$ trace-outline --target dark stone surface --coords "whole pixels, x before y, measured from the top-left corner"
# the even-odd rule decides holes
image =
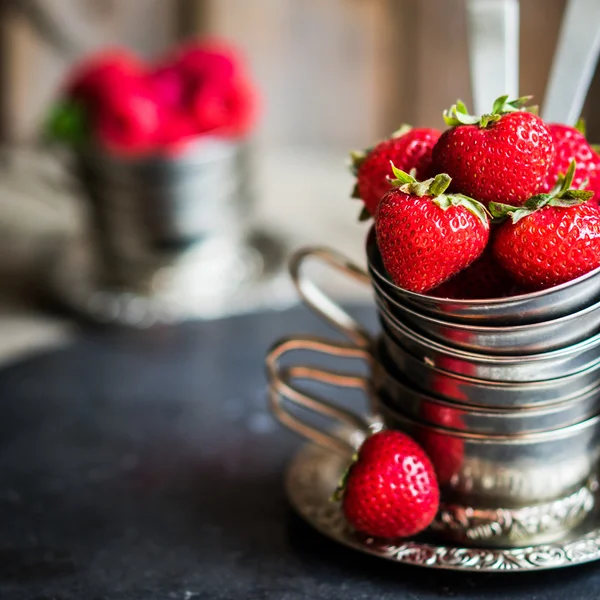
[[[599,564],[538,574],[466,575],[406,567],[361,555],[324,539],[291,513],[282,490],[283,470],[300,441],[274,423],[266,411],[262,360],[267,347],[280,335],[295,332],[327,332],[305,309],[296,310],[146,332],[88,332],[75,346],[26,360],[0,371],[0,600],[321,600],[469,598],[538,600],[597,599],[600,588]]]

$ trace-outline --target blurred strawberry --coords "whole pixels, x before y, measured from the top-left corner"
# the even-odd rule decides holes
[[[159,106],[146,86],[141,85],[137,82],[132,82],[112,88],[110,93],[102,94],[102,102],[99,107],[95,122],[98,139],[105,148],[118,153],[135,154],[151,150],[156,142],[161,123],[161,112]]]
[[[174,110],[179,110],[184,106],[185,102],[186,83],[181,72],[171,65],[156,67],[149,73],[147,78],[148,86],[157,103],[164,108]]]
[[[198,90],[193,100],[192,109],[199,131],[217,133],[221,135],[234,137],[246,135],[252,128],[256,120],[259,103],[257,93],[248,81],[241,79],[237,79],[226,82],[208,84]]]
[[[131,52],[125,49],[117,48],[98,53],[84,60],[73,68],[66,84],[66,94],[72,98],[79,100],[86,104],[96,104],[103,92],[119,86],[129,79],[138,79],[144,76],[145,69],[143,63]]]
[[[213,39],[214,40],[203,40],[199,42],[193,42],[182,47],[174,59],[174,64],[186,77],[202,81],[226,81],[245,73],[245,66],[241,52],[225,41]]]

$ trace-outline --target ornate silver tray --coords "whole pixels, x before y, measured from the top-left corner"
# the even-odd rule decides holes
[[[507,549],[497,548],[463,547],[438,543],[435,537],[430,534],[393,544],[358,535],[348,527],[337,503],[329,500],[347,464],[343,457],[312,444],[308,444],[298,452],[289,467],[286,480],[286,491],[293,508],[311,525],[325,536],[354,549],[392,561],[424,567],[462,571],[492,572],[503,571],[529,571],[551,569],[581,564],[600,559],[600,515],[595,513],[567,538],[558,543]]]

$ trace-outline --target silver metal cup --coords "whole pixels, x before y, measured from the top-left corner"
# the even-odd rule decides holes
[[[97,246],[102,278],[106,285],[145,290],[152,285],[152,278],[161,267],[170,266],[191,249],[220,238],[239,243],[253,200],[250,185],[249,151],[245,144],[215,139],[204,139],[194,143],[175,156],[153,156],[141,159],[122,159],[98,151],[78,154],[78,175],[91,200],[91,223]],[[219,256],[213,256],[216,265],[219,260]]]
[[[598,410],[600,379],[600,334],[556,350],[534,354],[502,355],[451,348],[415,331],[388,310],[382,293],[375,297],[383,333],[375,337],[303,275],[302,266],[309,257],[318,259],[366,284],[376,280],[375,292],[382,291],[403,306],[410,305],[413,313],[442,314],[446,320],[467,320],[479,326],[489,311],[493,325],[543,322],[575,310],[567,295],[558,290],[495,301],[459,303],[456,311],[452,303],[402,292],[374,273],[370,254],[370,276],[339,254],[322,248],[301,251],[292,258],[290,269],[294,283],[308,306],[351,340],[351,344],[336,343],[320,338],[288,338],[275,345],[266,358],[272,412],[282,423],[315,443],[346,455],[355,451],[370,432],[385,427],[404,431],[420,443],[433,461],[441,490],[441,508],[432,528],[452,540],[488,545],[519,546],[556,540],[585,519],[595,505],[597,485],[596,476],[600,451],[600,417]],[[371,369],[369,378],[301,364],[283,367],[279,359],[294,349],[367,361]],[[300,388],[295,381],[306,380],[364,391],[369,404],[365,415],[355,412]],[[338,426],[334,428],[315,423],[308,414],[329,418]],[[351,439],[339,433],[341,425],[356,432]],[[583,277],[572,288],[590,291]],[[592,304],[588,293],[577,310]],[[557,302],[562,308],[555,312],[552,302]]]
[[[447,346],[470,352],[477,352],[493,355],[506,355],[536,354],[564,348],[587,339],[600,330],[600,301],[577,312],[556,319],[530,324],[501,326],[458,323],[437,318],[419,312],[391,297],[375,279],[372,283],[380,309],[422,336]]]
[[[538,382],[494,382],[455,374],[435,367],[413,356],[399,345],[395,347],[393,360],[388,355],[382,342],[378,350],[379,359],[391,365],[390,369],[399,372],[415,387],[435,397],[468,406],[476,406],[488,408],[521,408],[538,407],[563,401],[591,390],[600,384],[600,360],[581,372],[564,377]]]
[[[412,307],[415,311],[448,321],[486,325],[517,325],[537,323],[563,317],[582,310],[600,301],[600,267],[574,280],[546,290],[504,298],[484,300],[460,300],[436,297],[407,291],[394,284],[385,271],[377,245],[373,228],[367,237],[366,249],[369,274],[390,297],[405,305]]]
[[[445,401],[424,393],[399,376],[387,370],[381,359],[374,361],[371,384],[375,396],[391,417],[398,413],[427,424],[470,433],[496,435],[519,435],[563,428],[583,421],[600,412],[600,385],[574,397],[548,405],[528,408],[502,408],[474,407],[454,402]]]
[[[379,313],[384,329],[383,339],[390,357],[395,360],[396,350],[399,345],[426,364],[449,372],[489,381],[516,382],[543,381],[563,377],[586,370],[600,361],[600,334],[566,348],[538,354],[512,356],[497,356],[454,349],[428,339],[416,333],[381,309]]]
[[[434,465],[440,486],[442,503],[433,528],[450,539],[487,545],[524,545],[541,543],[559,538],[583,521],[595,505],[596,475],[600,450],[600,414],[570,426],[541,432],[512,435],[498,435],[475,433],[429,425],[406,416],[374,394],[368,394],[369,410],[364,416],[307,392],[297,386],[296,380],[309,380],[341,387],[371,390],[368,380],[362,377],[304,365],[281,366],[281,358],[290,351],[312,351],[340,357],[361,358],[372,364],[374,357],[366,350],[352,345],[332,342],[319,338],[288,338],[276,344],[267,355],[266,361],[272,412],[283,424],[317,444],[348,456],[355,451],[369,433],[385,427],[404,431],[423,446]],[[339,426],[354,428],[355,434],[351,440],[337,429],[314,423],[306,414],[315,414],[331,419]],[[305,409],[304,415],[291,408]]]

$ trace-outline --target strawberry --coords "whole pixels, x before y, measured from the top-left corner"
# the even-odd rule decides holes
[[[411,176],[391,165],[396,179],[392,182],[396,186],[381,199],[376,218],[376,236],[383,264],[394,282],[404,289],[421,293],[425,293],[435,288],[470,265],[481,255],[488,241],[490,227],[485,209],[480,203],[463,195],[449,195],[443,194],[452,180],[444,173],[420,183]]]
[[[594,192],[575,189],[569,189],[575,173],[576,165],[573,160],[564,178],[550,194],[540,194],[533,197],[521,207],[514,207],[502,204],[490,203],[490,211],[498,218],[510,215],[511,219],[500,228],[494,240],[493,251],[497,261],[509,272],[516,281],[528,289],[537,290],[552,287],[571,280],[600,266],[600,206],[586,201],[592,196]]]
[[[521,204],[538,191],[545,180],[554,158],[554,142],[550,130],[538,116],[523,109],[528,97],[509,102],[506,95],[495,101],[491,114],[478,117],[469,115],[464,104],[460,101],[444,114],[445,122],[452,127],[441,136],[433,150],[433,161],[435,172],[445,172],[453,179],[453,188],[486,204],[492,201],[517,205]]]
[[[75,66],[66,84],[66,95],[94,107],[101,100],[100,95],[111,92],[111,88],[118,87],[128,79],[138,79],[144,77],[145,69],[143,63],[127,49],[116,48],[95,54]]]
[[[464,270],[430,292],[429,295],[437,297],[467,300],[499,298],[517,294],[517,287],[507,272],[495,262],[490,242],[488,243],[482,255]]]
[[[340,491],[343,511],[348,523],[357,531],[370,536],[386,538],[396,538],[412,536],[427,528],[436,515],[439,504],[439,490],[432,464],[421,447],[405,434],[398,431],[384,430],[369,437],[362,445],[346,476]]]
[[[146,87],[133,82],[113,88],[110,93],[106,94],[96,116],[95,123],[98,139],[104,147],[113,152],[123,154],[136,154],[153,150],[161,124],[160,109],[152,95]]]
[[[233,137],[243,136],[250,132],[256,120],[259,102],[258,95],[252,85],[241,77],[225,82],[206,84],[197,91],[192,102],[192,113],[199,131],[217,133],[224,136]]]
[[[549,124],[548,127],[552,134],[556,151],[555,157],[550,169],[539,191],[545,193],[550,192],[557,182],[559,174],[565,174],[570,164],[574,160],[577,166],[572,185],[578,188],[587,180],[586,189],[593,189],[593,191],[599,191],[590,186],[590,182],[597,189],[600,178],[600,157],[591,147],[585,138],[583,122],[581,120],[575,128],[561,124]]]
[[[404,125],[388,139],[365,151],[351,153],[352,171],[357,180],[352,196],[363,200],[365,211],[361,217],[365,219],[375,215],[378,204],[383,195],[392,187],[389,180],[391,173],[390,162],[394,163],[398,168],[406,172],[416,169],[415,178],[422,179],[428,177],[431,164],[432,149],[441,134],[438,130],[426,128],[412,129],[409,125]]]

